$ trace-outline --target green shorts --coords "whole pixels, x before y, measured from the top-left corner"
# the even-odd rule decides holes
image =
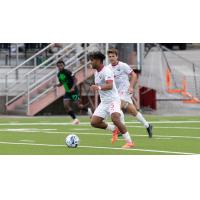
[[[78,91],[74,91],[76,92],[70,93],[66,92],[63,98],[65,100],[67,100],[76,101],[80,99],[79,96]]]

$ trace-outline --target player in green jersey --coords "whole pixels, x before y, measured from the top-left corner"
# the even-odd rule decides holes
[[[73,123],[74,124],[79,124],[80,122],[77,118],[72,108],[71,103],[74,103],[79,109],[83,110],[87,109],[86,106],[86,105],[81,104],[78,89],[76,85],[77,83],[76,77],[72,75],[72,72],[66,69],[65,68],[65,64],[63,61],[59,61],[58,60],[57,65],[59,71],[57,77],[58,75],[59,84],[55,85],[55,87],[58,87],[63,86],[66,92],[63,98],[64,107],[69,116],[74,120]],[[90,108],[88,108],[88,114],[90,114]]]

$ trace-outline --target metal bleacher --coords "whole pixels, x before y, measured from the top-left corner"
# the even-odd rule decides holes
[[[32,56],[27,59],[23,62],[17,66],[6,72],[4,77],[5,85],[5,105],[7,114],[16,114],[32,116],[36,114],[59,98],[64,95],[64,91],[63,87],[55,89],[53,86],[57,81],[57,70],[55,66],[56,62],[62,59],[65,63],[67,68],[71,70],[75,75],[78,79],[78,85],[93,75],[93,70],[88,67],[87,54],[88,56],[88,47],[80,48],[80,44],[73,43],[69,43],[61,44],[55,51],[56,43],[50,43],[52,44],[45,45],[45,47]],[[45,57],[45,59],[38,59],[47,52],[51,51],[51,55]],[[94,48],[95,44],[90,44],[90,48]]]

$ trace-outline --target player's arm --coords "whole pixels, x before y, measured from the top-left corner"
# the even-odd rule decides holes
[[[130,74],[130,80],[129,93],[132,94],[136,84],[137,84],[137,81],[138,79],[136,74],[133,70]]]
[[[58,83],[52,86],[55,87],[53,88],[60,87],[63,85],[60,80],[59,77],[59,75],[57,75],[59,83]]]
[[[73,81],[73,85],[70,91],[73,92],[74,91],[76,86],[77,86],[77,78],[74,76],[72,76]]]
[[[56,88],[57,87],[61,87],[63,85],[60,81],[59,79],[59,83],[54,85],[53,87]]]
[[[136,85],[137,81],[137,75],[136,74],[131,68],[128,64],[124,64],[123,67],[124,72],[129,76],[130,80],[130,85],[128,90],[130,94],[133,94],[135,85]]]
[[[103,91],[110,90],[113,88],[113,80],[108,80],[107,79],[106,84],[102,85],[103,86],[93,85],[89,88],[94,91],[103,90]]]

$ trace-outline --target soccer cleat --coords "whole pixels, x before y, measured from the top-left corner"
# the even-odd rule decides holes
[[[123,148],[127,148],[125,149],[132,148],[136,145],[132,142],[130,142],[126,143],[126,144],[121,147]]]
[[[80,121],[77,119],[73,119],[75,120],[71,123],[74,125],[76,125],[80,124]]]
[[[111,143],[114,144],[115,141],[117,140],[119,132],[120,132],[118,128],[116,127],[114,131],[113,132]]]
[[[153,127],[150,123],[149,126],[147,129],[148,134],[149,138],[152,138],[153,132],[152,131]]]

